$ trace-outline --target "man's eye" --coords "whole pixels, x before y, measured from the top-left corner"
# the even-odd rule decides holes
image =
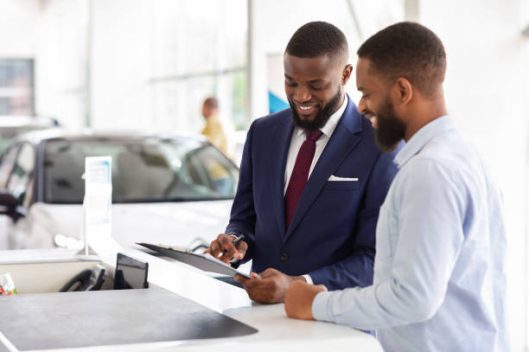
[[[320,90],[324,88],[323,86],[319,85],[312,85],[311,84],[310,89],[315,90]]]
[[[285,81],[285,85],[289,87],[295,87],[297,84],[295,82],[289,81]]]

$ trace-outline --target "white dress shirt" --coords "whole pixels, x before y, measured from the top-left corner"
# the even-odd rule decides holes
[[[465,143],[447,115],[431,122],[419,130],[400,151],[395,160],[400,168],[381,208],[377,226],[377,239],[373,286],[364,288],[355,288],[318,294],[313,302],[312,311],[315,319],[335,322],[362,329],[375,330],[385,351],[481,351],[509,351],[505,312],[505,277],[506,237],[500,196],[476,152]]]
[[[343,103],[337,111],[331,115],[325,126],[320,129],[322,135],[316,142],[316,150],[309,171],[309,178],[324,149],[331,137],[339,121],[347,106],[348,100],[347,94],[346,96],[345,94]],[[285,176],[284,193],[285,195],[288,185],[295,163],[299,150],[306,137],[304,129],[296,126],[293,131],[290,144],[285,171]]]

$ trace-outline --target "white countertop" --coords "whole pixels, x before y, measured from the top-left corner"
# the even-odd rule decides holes
[[[220,351],[249,350],[253,352],[287,350],[320,351],[324,348],[332,351],[353,350],[365,352],[381,352],[382,348],[376,339],[372,336],[352,328],[324,322],[293,320],[286,317],[283,304],[267,305],[256,304],[251,301],[244,290],[212,278],[200,271],[185,264],[163,258],[154,257],[140,250],[120,250],[130,256],[149,262],[149,282],[190,299],[205,306],[249,325],[259,330],[257,334],[236,338],[216,339],[159,344],[159,348],[163,350],[188,351],[198,351],[211,350]],[[115,252],[108,246],[103,246],[95,244],[94,249],[101,254],[103,260],[109,263],[115,263]],[[155,347],[151,344],[147,350]],[[140,345],[138,351],[143,350]]]
[[[116,251],[149,262],[149,284],[159,286],[258,329],[258,333],[242,337],[166,342],[117,346],[103,346],[74,349],[78,351],[114,351],[118,350],[135,351],[219,351],[250,350],[254,352],[264,351],[299,350],[305,352],[327,350],[339,351],[343,350],[368,352],[372,351],[381,352],[382,348],[374,337],[351,328],[322,322],[294,320],[287,318],[284,312],[283,304],[267,305],[259,305],[251,302],[244,290],[217,280],[190,266],[150,255],[138,250],[121,248],[115,243],[100,241],[92,247],[101,255],[102,261],[111,268],[115,266]],[[0,333],[0,340],[6,344],[5,338]],[[43,257],[49,259],[50,255],[46,253]]]

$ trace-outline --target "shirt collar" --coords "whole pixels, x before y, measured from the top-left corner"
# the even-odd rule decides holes
[[[330,138],[336,127],[347,106],[348,102],[348,97],[346,93],[344,96],[344,100],[342,104],[339,109],[332,114],[326,124],[320,130],[324,135]],[[296,135],[299,137],[304,134],[304,129],[296,127]]]
[[[400,168],[415,155],[419,153],[424,146],[432,139],[436,136],[446,131],[455,129],[455,125],[452,119],[448,115],[444,115],[430,122],[418,130],[396,155],[395,160],[399,168]]]

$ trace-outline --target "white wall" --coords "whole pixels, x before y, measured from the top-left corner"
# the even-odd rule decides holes
[[[151,54],[153,45],[149,41],[151,34],[152,19],[150,18],[151,10],[150,1],[141,0],[132,2],[125,0],[115,0],[111,1],[98,1],[94,3],[93,21],[92,74],[92,126],[103,128],[127,128],[142,127],[159,123],[152,115],[150,110],[151,94],[148,84],[151,72]]]
[[[34,54],[35,36],[37,21],[39,17],[39,5],[37,1],[33,0],[0,0],[0,57],[5,58],[31,58]]]
[[[88,0],[56,0],[54,1],[34,1],[41,4],[35,39],[36,108],[39,114],[56,117],[64,126],[75,128],[83,126],[86,112],[86,63],[87,43],[86,38]]]
[[[526,271],[527,243],[527,224],[528,210],[527,206],[529,111],[529,38],[521,37],[521,31],[529,22],[529,3],[524,0],[503,1],[499,0],[470,0],[466,1],[448,0],[441,2],[433,0],[422,0],[420,4],[420,21],[434,30],[445,43],[448,57],[448,69],[445,89],[449,110],[456,118],[465,135],[472,140],[488,163],[503,191],[509,243],[508,270],[509,279],[508,296],[513,351],[521,351],[527,347],[526,337],[527,331],[526,321],[528,292],[526,287],[528,278]]]

